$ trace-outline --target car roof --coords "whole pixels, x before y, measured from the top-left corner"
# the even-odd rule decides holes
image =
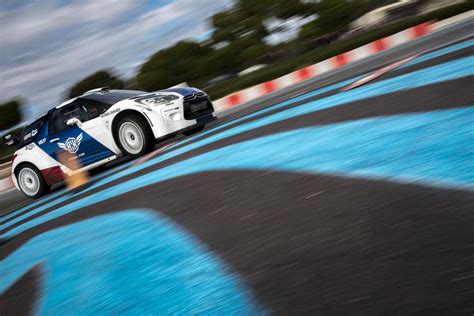
[[[85,93],[82,95],[68,100],[55,107],[57,109],[61,108],[73,102],[78,99],[84,99],[97,101],[111,103],[115,103],[121,100],[127,99],[139,95],[148,93],[144,91],[132,90],[118,90],[120,89],[112,90],[107,89],[105,90],[95,89]]]
[[[148,93],[144,91],[132,90],[109,90],[105,92],[103,91],[101,92],[87,93],[78,98],[97,101],[112,104],[118,102],[122,100],[127,99]]]

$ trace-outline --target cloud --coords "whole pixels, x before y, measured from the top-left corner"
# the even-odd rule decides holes
[[[209,30],[208,17],[230,5],[231,0],[214,1],[210,0],[176,0],[158,7],[150,8],[145,1],[85,0],[76,0],[59,7],[56,1],[44,1],[38,0],[15,9],[0,11],[0,78],[2,82],[0,86],[0,99],[4,101],[16,96],[21,96],[28,101],[26,112],[30,118],[59,103],[63,98],[66,90],[75,82],[100,69],[107,68],[116,69],[119,73],[129,75],[149,56],[158,50],[183,39],[197,37]]]
[[[0,34],[0,42],[2,46],[2,55],[0,66],[15,65],[31,52],[50,52],[62,47],[61,44],[88,32],[109,27],[127,14],[135,7],[136,1],[126,1],[116,2],[112,0],[102,0],[100,1],[83,1],[60,7],[55,7],[51,1],[39,1],[28,4],[13,12],[0,12],[0,18],[2,30]]]

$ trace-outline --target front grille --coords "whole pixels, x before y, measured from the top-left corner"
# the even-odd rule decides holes
[[[195,94],[184,97],[183,102],[184,114],[184,118],[188,120],[195,119],[211,113],[214,111],[213,107],[211,102],[205,93],[200,92]],[[193,105],[198,105],[196,104],[201,104],[205,106],[199,109],[193,109]]]
[[[206,94],[203,92],[195,92],[195,93],[188,95],[183,98],[184,102],[192,101],[197,99],[206,98]]]

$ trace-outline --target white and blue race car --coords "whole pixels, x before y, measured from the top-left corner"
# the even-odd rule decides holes
[[[62,181],[65,177],[79,171],[92,169],[105,164],[122,156],[138,157],[152,150],[156,142],[182,133],[188,135],[203,129],[205,124],[215,119],[213,105],[205,92],[192,88],[173,88],[149,93],[141,91],[121,90],[111,90],[107,88],[99,88],[87,92],[81,96],[71,99],[52,109],[26,126],[19,135],[10,134],[3,137],[6,144],[12,146],[17,145],[17,149],[13,156],[12,169],[12,178],[16,187],[28,197],[37,198],[47,193],[53,184]]]

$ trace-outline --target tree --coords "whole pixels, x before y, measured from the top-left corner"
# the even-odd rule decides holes
[[[302,27],[299,33],[299,39],[305,40],[319,37],[344,28],[353,20],[358,16],[367,11],[369,11],[372,6],[367,0],[354,0],[350,1],[344,0],[323,0],[315,5],[315,11],[319,17],[315,20],[310,22]]]
[[[81,95],[86,92],[93,89],[103,87],[107,87],[119,89],[124,89],[124,82],[120,79],[112,74],[107,70],[101,70],[83,79],[75,84],[70,88],[68,93],[68,97],[71,98]]]
[[[155,53],[141,68],[137,75],[137,82],[139,87],[146,90],[151,91],[170,87],[183,82],[188,82],[192,84],[200,83],[202,79],[209,75],[213,71],[214,67],[211,62],[212,54],[212,49],[207,46],[203,46],[195,42],[187,41],[182,41],[177,43],[173,46]]]
[[[12,100],[7,102],[0,105],[0,130],[7,129],[21,122],[22,117],[21,112],[21,102],[18,100]]]
[[[354,1],[328,0],[324,0],[319,3],[318,19],[316,20],[319,28],[326,32],[330,32],[345,26],[350,22],[352,14],[355,10],[358,2]]]
[[[269,54],[272,48],[264,40],[270,33],[265,24],[268,19],[287,19],[296,16],[302,17],[312,15],[316,12],[317,4],[312,2],[302,1],[272,0],[237,0],[235,6],[229,10],[215,14],[211,20],[214,31],[212,37],[214,47],[221,47],[215,51],[213,62],[221,66],[220,69],[226,72],[237,72],[247,67],[255,64],[261,62],[265,63],[269,58]]]
[[[142,66],[136,77],[137,86],[145,90],[156,90],[169,87],[184,82],[197,86],[204,85],[210,80],[225,74],[234,74],[250,66],[260,63],[268,63],[274,60],[272,52],[280,50],[279,46],[270,46],[265,39],[272,32],[279,32],[271,21],[276,21],[299,17],[318,16],[319,18],[305,25],[301,31],[300,38],[309,43],[315,38],[332,33],[348,23],[354,14],[353,10],[372,1],[386,1],[383,0],[236,0],[234,5],[231,9],[217,13],[211,17],[211,23],[214,30],[211,39],[204,44],[188,41],[184,41],[177,43],[171,47],[158,51]],[[306,45],[295,40],[293,47],[300,48]],[[287,56],[299,51],[297,48],[285,52]]]
[[[286,20],[295,16],[299,16],[304,17],[312,15],[318,12],[319,4],[316,2],[307,1],[269,0],[238,0],[233,8],[227,11],[221,12],[214,15],[211,20],[214,30],[213,38],[216,43],[223,41],[227,41],[231,42],[241,37],[246,37],[251,36],[257,39],[262,40],[265,36],[269,35],[269,31],[265,28],[264,23],[266,19],[274,18]]]

